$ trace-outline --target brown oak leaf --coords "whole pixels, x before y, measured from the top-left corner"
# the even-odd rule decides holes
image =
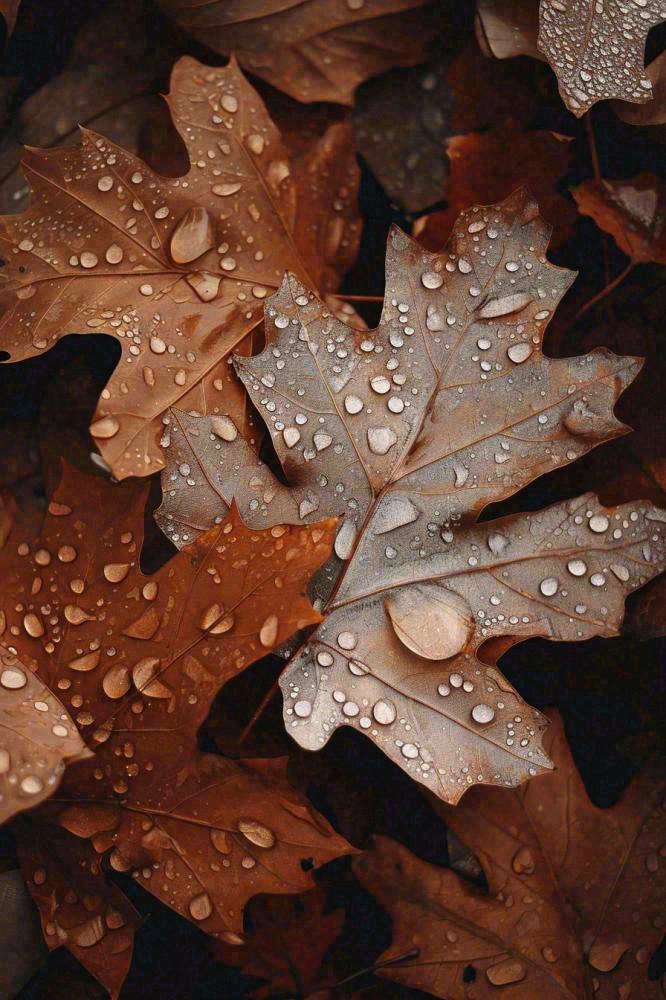
[[[646,0],[628,4],[620,0],[607,0],[603,3],[587,0],[577,3],[564,3],[559,0],[540,0],[538,7],[538,36],[536,32],[537,0],[479,0],[478,13],[489,48],[499,59],[526,53],[546,58],[557,76],[560,93],[567,107],[579,117],[598,101],[616,98],[626,102],[643,104],[652,99],[652,82],[644,67],[645,43],[650,29],[666,20],[666,0]]]
[[[593,218],[596,224],[611,235],[621,250],[635,263],[652,262],[666,264],[666,187],[654,174],[642,173],[629,180],[611,181],[607,180],[587,181],[572,190],[580,212]]]
[[[244,973],[267,981],[267,985],[252,992],[256,998],[269,998],[278,993],[288,995],[294,992],[299,996],[307,996],[319,986],[319,974],[327,951],[343,930],[345,919],[344,908],[327,910],[327,893],[323,887],[296,896],[270,896],[254,900],[249,915],[252,930],[246,937],[248,952],[242,967]]]
[[[552,723],[545,740],[556,766],[555,773],[516,790],[474,789],[456,809],[438,806],[449,827],[478,857],[489,887],[486,893],[450,870],[423,862],[401,846],[384,838],[354,863],[358,877],[390,912],[393,922],[393,943],[382,958],[390,959],[415,946],[419,957],[379,973],[447,1000],[463,1000],[472,994],[480,1000],[500,994],[508,1000],[539,997],[549,1000],[610,1000],[633,997],[649,1000],[662,996],[661,984],[649,976],[648,963],[663,938],[663,905],[666,881],[663,845],[666,839],[665,774],[662,761],[646,766],[614,807],[601,810],[590,801],[569,749],[559,715],[551,713]]]
[[[164,465],[159,441],[162,415],[170,405],[201,413],[227,413],[235,401],[226,354],[250,336],[261,320],[263,299],[278,286],[286,265],[323,292],[330,291],[353,257],[357,230],[355,196],[357,173],[347,124],[334,124],[306,154],[291,158],[259,98],[233,62],[225,69],[210,69],[186,57],[173,70],[169,100],[171,115],[187,146],[192,168],[183,178],[160,178],[138,159],[102,137],[83,129],[80,149],[28,150],[22,166],[35,195],[26,213],[3,217],[0,226],[2,265],[0,344],[16,360],[38,355],[67,333],[102,332],[115,336],[123,352],[117,368],[103,392],[91,429],[92,437],[117,478],[151,473]]]
[[[31,692],[34,683],[60,695],[87,747],[87,758],[68,768],[56,795],[29,815],[34,834],[23,841],[27,875],[35,892],[49,946],[74,945],[77,956],[112,992],[118,989],[127,965],[107,964],[106,930],[115,929],[103,915],[109,902],[99,862],[109,850],[112,869],[132,872],[156,896],[215,936],[236,941],[242,930],[242,905],[255,892],[298,892],[312,884],[300,861],[310,857],[315,865],[350,850],[347,844],[288,786],[284,760],[235,762],[197,751],[196,734],[220,685],[299,629],[320,619],[303,592],[311,574],[329,554],[334,521],[298,527],[279,525],[261,532],[244,526],[236,511],[149,577],[139,569],[146,489],[135,486],[112,486],[69,469],[49,506],[40,538],[27,540],[16,525],[2,550],[2,641],[15,660],[0,672],[0,705],[11,708],[17,692]],[[3,790],[21,778],[17,794],[22,809],[39,801],[49,773],[46,761],[37,760],[28,774],[11,740],[1,742],[6,765],[0,778]],[[58,719],[51,738],[67,750],[77,731],[66,719]],[[45,715],[41,698],[23,708],[39,735]],[[69,837],[50,832],[54,826],[80,839],[74,861]],[[90,888],[75,881],[79,869],[91,881]],[[31,868],[42,843],[43,862]]]
[[[182,27],[216,51],[235,55],[244,68],[301,101],[332,101],[352,105],[356,86],[370,77],[397,66],[412,66],[427,58],[429,44],[437,35],[442,25],[439,4],[423,0],[256,0],[213,0],[205,5],[193,0],[159,0],[162,7]]]
[[[460,212],[477,203],[482,196],[491,201],[498,201],[508,196],[521,184],[525,184],[536,198],[545,221],[553,227],[552,245],[557,246],[566,240],[576,215],[574,206],[555,189],[556,182],[567,172],[570,149],[568,138],[548,131],[527,132],[515,127],[507,127],[496,131],[455,136],[446,142],[451,171],[443,191],[449,207],[418,220],[415,234],[428,249],[439,248],[450,232]]]
[[[395,229],[388,241],[384,308],[377,330],[355,332],[334,317],[314,294],[290,276],[266,307],[267,348],[258,356],[236,359],[237,370],[268,427],[290,487],[254,458],[229,421],[173,413],[169,425],[169,468],[164,474],[160,524],[177,545],[185,544],[226,511],[233,495],[249,525],[345,514],[335,540],[335,553],[316,583],[327,617],[287,667],[281,680],[287,730],[305,749],[318,750],[340,726],[352,726],[371,739],[410,775],[453,803],[474,783],[515,785],[551,765],[539,742],[546,720],[528,706],[496,668],[497,650],[480,650],[487,640],[508,637],[509,644],[535,634],[562,641],[617,633],[626,595],[658,573],[664,565],[663,513],[647,502],[607,510],[590,494],[536,512],[477,523],[483,508],[514,493],[541,474],[569,462],[627,429],[612,415],[614,401],[639,370],[639,361],[598,350],[583,357],[550,360],[540,349],[545,328],[573,276],[545,259],[549,231],[530,196],[522,189],[501,204],[462,213],[443,252],[433,254]],[[507,740],[508,723],[517,733]]]

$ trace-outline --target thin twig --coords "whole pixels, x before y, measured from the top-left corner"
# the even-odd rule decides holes
[[[270,702],[277,693],[279,689],[279,677],[275,681],[262,700],[243,730],[237,742],[239,746],[243,744]]]
[[[354,973],[333,984],[321,987],[309,993],[307,1000],[321,992],[337,989],[366,974],[371,974],[381,969],[397,965],[415,958],[419,957],[420,953],[419,949],[415,947],[397,957],[373,964]]]
[[[329,297],[343,300],[341,301],[362,302],[376,302],[380,303],[384,301],[384,296],[378,296],[355,295],[337,294],[331,293]]]
[[[630,261],[628,265],[611,281],[605,285],[602,289],[582,306],[575,315],[572,322],[576,322],[600,301],[608,296],[617,287],[622,283],[635,267],[635,261]]]

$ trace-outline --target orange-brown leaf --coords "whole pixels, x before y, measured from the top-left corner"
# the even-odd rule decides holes
[[[580,212],[593,218],[597,225],[612,236],[621,250],[635,263],[650,262],[666,264],[666,229],[665,225],[666,187],[654,174],[642,173],[632,179],[623,181],[595,180],[586,181],[572,190]]]
[[[25,538],[19,525],[12,528],[2,554],[2,628],[9,655],[33,669],[34,675],[13,662],[0,675],[0,700],[14,712],[17,672],[47,692],[43,702],[52,715],[50,690],[58,693],[83,738],[78,764],[69,769],[56,795],[32,813],[32,822],[56,825],[87,842],[85,871],[95,876],[95,900],[106,906],[97,857],[110,852],[112,868],[133,870],[150,891],[210,933],[235,939],[241,933],[244,901],[257,892],[293,892],[308,888],[311,877],[300,863],[308,857],[315,866],[351,849],[287,784],[283,762],[234,762],[198,752],[196,734],[220,685],[300,629],[321,619],[304,592],[310,576],[329,555],[335,526],[333,519],[308,526],[277,525],[263,530],[246,528],[234,507],[227,518],[150,576],[140,569],[145,490],[135,485],[109,485],[66,468],[62,483],[50,503],[39,539]],[[65,837],[62,862],[46,868],[40,891],[42,919],[52,923],[70,925],[68,883],[82,904],[91,892],[76,885],[77,864],[72,863]],[[102,982],[108,944],[95,908],[90,908],[90,933],[101,933],[75,953]],[[32,697],[23,707],[25,732],[39,738],[46,713]],[[43,789],[54,792],[45,772],[39,782],[20,783],[23,808],[41,801]],[[72,755],[73,726],[64,717],[51,732],[61,756]],[[11,742],[2,785],[22,782],[24,762]]]
[[[408,66],[421,62],[427,55],[428,45],[440,28],[441,15],[437,4],[423,0],[295,0],[214,0],[204,5],[192,0],[160,0],[161,7],[182,27],[217,52],[235,55],[244,68],[301,101],[333,101],[352,105],[356,86],[369,77],[396,66]]]
[[[556,183],[567,171],[570,150],[568,138],[547,131],[527,132],[512,126],[497,131],[455,136],[446,143],[451,172],[443,190],[449,204],[446,209],[432,214],[419,221],[415,233],[428,249],[438,249],[447,238],[460,212],[482,201],[501,201],[523,184],[529,188],[538,202],[543,219],[553,228],[552,245],[556,246],[565,241],[575,218],[575,207],[556,190]]]
[[[42,353],[67,333],[96,332],[116,336],[123,354],[103,393],[91,427],[93,438],[117,478],[151,473],[164,465],[160,446],[161,414],[172,405],[203,413],[226,413],[235,404],[225,391],[226,355],[260,324],[263,298],[279,285],[286,266],[324,292],[332,289],[353,258],[357,231],[355,194],[358,172],[349,140],[350,126],[335,123],[306,154],[291,156],[257,95],[235,64],[213,70],[185,57],[174,68],[168,102],[172,117],[185,142],[191,163],[189,174],[175,179],[161,177],[132,155],[102,137],[83,129],[80,148],[45,151],[28,148],[22,166],[34,193],[31,205],[23,214],[3,217],[0,226],[0,246],[4,263],[0,307],[0,344],[16,361]]]
[[[469,994],[466,984],[473,981],[475,997],[494,997],[500,985],[507,1000],[538,997],[550,1000],[611,1000],[629,996],[649,1000],[660,996],[660,983],[649,978],[648,964],[663,935],[662,918],[666,868],[658,852],[666,837],[664,764],[649,765],[612,809],[599,809],[590,802],[566,743],[561,721],[555,713],[545,742],[558,768],[553,774],[514,791],[475,788],[456,809],[437,804],[450,829],[477,855],[489,885],[485,893],[449,870],[422,862],[404,848],[385,839],[355,863],[358,876],[392,914],[394,937],[385,958],[391,959],[414,946],[420,951],[414,961],[384,971],[380,974],[450,1000],[464,1000]]]

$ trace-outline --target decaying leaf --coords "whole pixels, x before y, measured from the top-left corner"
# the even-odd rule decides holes
[[[665,224],[666,190],[663,183],[654,174],[644,173],[626,181],[587,181],[572,190],[580,212],[593,218],[597,225],[612,236],[619,247],[634,263],[654,262],[666,265],[666,231]]]
[[[392,914],[393,942],[384,959],[399,955],[415,945],[420,953],[414,961],[389,968],[380,974],[449,1000],[466,1000],[472,983],[475,998],[502,996],[509,1000],[538,997],[548,1000],[614,1000],[637,997],[646,1000],[663,996],[660,982],[649,976],[649,963],[663,936],[663,903],[666,889],[663,845],[666,839],[665,782],[663,763],[645,768],[613,809],[600,809],[590,802],[565,740],[562,723],[555,712],[545,742],[557,766],[554,774],[511,792],[498,789],[474,789],[457,808],[439,807],[450,828],[477,855],[488,883],[488,893],[478,889],[451,871],[423,862],[395,842],[384,839],[354,864],[360,880]]]
[[[342,931],[346,916],[342,908],[328,910],[326,904],[326,890],[318,888],[294,897],[284,896],[263,897],[254,901],[250,911],[251,933],[246,936],[248,953],[242,967],[244,973],[267,981],[267,985],[253,992],[253,997],[269,999],[277,994],[307,996],[319,986],[318,975],[327,951]]]
[[[301,101],[333,101],[352,105],[356,86],[370,77],[393,67],[414,65],[426,59],[429,44],[440,30],[441,19],[440,4],[418,0],[276,0],[217,0],[204,4],[191,0],[159,0],[161,5],[183,28],[218,52],[235,55],[243,67]]]
[[[65,768],[65,763],[91,756],[78,731],[59,699],[29,670],[24,667],[14,654],[7,647],[5,640],[0,643],[0,684],[2,696],[0,703],[0,728],[3,734],[0,752],[0,825],[19,811],[33,806],[51,795],[58,786]]]
[[[164,465],[159,441],[162,413],[172,404],[201,413],[226,413],[236,397],[224,393],[231,377],[225,355],[250,335],[260,321],[264,298],[278,286],[286,265],[322,291],[330,291],[353,257],[356,234],[355,186],[358,174],[346,124],[333,125],[307,153],[292,159],[259,98],[234,63],[223,69],[210,69],[184,57],[173,71],[168,105],[187,147],[192,169],[184,178],[160,178],[139,160],[103,138],[83,129],[81,148],[27,152],[22,166],[35,194],[30,208],[21,215],[4,217],[0,229],[3,254],[0,343],[14,361],[40,354],[66,333],[103,332],[116,336],[123,356],[104,391],[91,428],[92,437],[117,478],[151,473]]]
[[[581,116],[597,101],[616,98],[629,103],[646,103],[652,98],[652,83],[644,68],[645,42],[650,29],[666,20],[666,2],[662,0],[639,0],[627,3],[622,0],[583,0],[577,3],[565,3],[560,0],[539,0],[538,35],[535,39],[536,0],[480,0],[478,12],[484,38],[493,54],[500,59],[523,54],[545,56],[557,76],[561,98],[574,114]]]
[[[50,945],[69,944],[68,929],[81,927],[81,906],[70,916],[71,892],[81,901],[93,895],[89,932],[103,942],[100,952],[86,930],[72,935],[74,945],[89,949],[76,956],[112,991],[125,974],[112,964],[106,977],[106,924],[99,914],[107,903],[99,857],[109,851],[112,868],[132,871],[152,893],[210,933],[233,941],[241,935],[243,902],[257,892],[300,891],[312,884],[300,861],[311,856],[315,865],[350,850],[286,783],[283,760],[235,762],[197,751],[196,733],[222,683],[306,625],[320,620],[303,592],[309,577],[328,555],[335,525],[332,521],[301,527],[276,526],[264,532],[245,528],[236,511],[152,576],[144,576],[139,566],[143,527],[144,488],[109,485],[67,469],[61,486],[50,503],[40,540],[26,540],[12,530],[3,552],[3,641],[16,660],[0,673],[2,708],[31,682],[59,694],[87,745],[86,758],[67,770],[56,796],[31,814],[31,821],[60,827],[82,840],[76,864],[69,858],[67,837],[57,839],[58,848],[32,881]],[[38,803],[47,784],[46,764],[25,775],[11,740],[2,744],[5,760],[3,783],[20,781],[21,806]],[[74,737],[59,719],[51,739],[64,757]],[[23,711],[34,714],[36,732],[41,733],[42,701],[31,702]],[[76,884],[78,868],[97,885],[94,891]],[[37,846],[24,850],[30,864]],[[29,843],[46,835],[38,830]]]
[[[259,356],[236,359],[237,370],[267,425],[291,487],[280,484],[267,467],[249,461],[248,449],[228,421],[172,414],[169,430],[171,452],[159,522],[178,546],[184,544],[225,513],[233,495],[249,525],[344,514],[335,542],[335,557],[317,583],[320,599],[327,599],[327,617],[285,670],[281,681],[287,730],[304,748],[319,749],[339,726],[350,725],[372,738],[391,759],[447,801],[454,802],[474,783],[515,785],[551,765],[539,742],[546,720],[524,702],[480,650],[489,638],[543,636],[558,640],[615,634],[622,619],[624,596],[658,573],[664,564],[663,513],[646,502],[605,510],[591,494],[533,513],[475,524],[483,508],[510,495],[541,474],[569,462],[627,429],[612,416],[613,403],[638,370],[639,362],[598,350],[583,357],[552,360],[542,355],[542,333],[573,276],[545,260],[548,234],[534,202],[523,189],[500,205],[472,209],[458,218],[448,247],[432,255],[396,229],[389,237],[384,308],[378,329],[356,333],[335,318],[292,276],[266,306],[267,348]]]
[[[553,227],[552,245],[557,246],[566,239],[576,216],[574,205],[556,190],[555,184],[567,171],[571,141],[566,137],[545,131],[528,132],[513,126],[489,132],[455,136],[446,142],[451,171],[443,191],[448,203],[447,208],[418,220],[415,234],[428,249],[439,248],[450,232],[460,212],[479,202],[481,197],[497,202],[508,196],[522,183],[533,193],[545,221]]]

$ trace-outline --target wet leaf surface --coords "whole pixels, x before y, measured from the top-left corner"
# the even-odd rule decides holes
[[[449,870],[425,863],[398,844],[385,838],[353,863],[358,876],[388,910],[393,920],[394,940],[384,959],[418,947],[418,957],[380,974],[448,1000],[469,997],[509,997],[579,998],[660,997],[661,984],[650,975],[649,963],[663,936],[664,861],[663,846],[666,835],[663,763],[653,762],[638,776],[615,807],[602,810],[591,803],[567,745],[562,723],[555,712],[545,742],[557,768],[554,773],[514,791],[475,788],[457,808],[437,805],[448,826],[479,858],[487,884],[487,892]]]
[[[334,521],[305,527],[276,526],[262,533],[244,527],[236,512],[149,577],[140,570],[145,491],[135,486],[110,486],[67,469],[62,485],[51,501],[40,538],[25,540],[18,525],[9,535],[3,554],[3,640],[7,655],[0,674],[3,712],[22,718],[22,729],[40,739],[46,721],[50,727],[37,761],[27,757],[18,732],[4,747],[3,789],[11,788],[20,808],[33,806],[55,790],[50,758],[86,757],[68,771],[54,798],[31,815],[33,835],[21,838],[25,860],[48,854],[32,882],[50,947],[73,944],[76,956],[113,992],[121,986],[132,950],[106,941],[107,931],[117,929],[99,915],[109,902],[100,860],[106,854],[115,871],[131,871],[156,896],[215,936],[240,941],[243,903],[255,893],[306,889],[311,878],[300,864],[305,855],[316,865],[349,850],[348,845],[288,786],[282,760],[235,762],[197,751],[196,734],[220,685],[299,629],[318,620],[303,592],[309,576],[330,552]],[[80,840],[72,858],[70,838],[45,832],[41,824],[61,828]],[[66,716],[51,692],[57,692],[76,725]],[[90,886],[75,881],[80,871]]]
[[[228,55],[234,53],[244,68],[301,101],[333,101],[352,105],[355,86],[370,77],[396,66],[409,66],[424,60],[428,53],[428,43],[435,38],[440,27],[441,15],[438,4],[415,0],[283,0],[214,0],[204,6],[190,0],[160,0],[161,7],[184,29],[218,52]]]
[[[546,720],[526,704],[495,667],[497,656],[480,650],[489,639],[508,635],[513,643],[534,634],[560,640],[615,634],[622,619],[624,597],[663,568],[662,513],[649,503],[606,509],[591,494],[538,512],[475,525],[483,507],[511,495],[540,474],[567,463],[625,430],[612,414],[614,401],[640,368],[636,360],[598,351],[579,358],[550,360],[541,353],[542,333],[573,275],[545,260],[548,232],[527,192],[521,190],[500,205],[461,214],[446,250],[433,255],[396,230],[388,241],[385,302],[376,331],[354,332],[335,319],[312,293],[290,277],[266,307],[267,348],[259,356],[235,359],[239,374],[265,421],[291,487],[280,483],[268,468],[250,460],[248,448],[228,421],[172,415],[168,430],[171,453],[158,520],[177,546],[188,542],[226,510],[233,495],[249,525],[344,514],[334,545],[335,556],[317,582],[328,616],[287,667],[281,680],[287,730],[305,749],[318,750],[340,726],[352,726],[375,741],[392,760],[447,801],[455,802],[474,783],[515,785],[552,766],[540,743]],[[520,730],[507,738],[506,724],[518,714]]]
[[[90,432],[117,478],[151,473],[163,465],[160,443],[161,415],[171,404],[201,413],[225,413],[235,402],[226,355],[252,333],[261,320],[263,300],[279,284],[286,266],[324,292],[331,289],[354,255],[356,229],[355,168],[346,125],[333,125],[305,155],[291,159],[260,100],[234,63],[225,69],[208,69],[192,59],[182,59],[173,71],[169,101],[172,117],[187,146],[192,169],[184,178],[161,178],[133,156],[97,134],[83,130],[80,149],[26,152],[22,168],[35,194],[25,214],[3,217],[2,233],[4,280],[0,303],[5,309],[0,326],[0,344],[16,361],[43,352],[66,333],[105,332],[118,338],[122,359],[102,395]]]

